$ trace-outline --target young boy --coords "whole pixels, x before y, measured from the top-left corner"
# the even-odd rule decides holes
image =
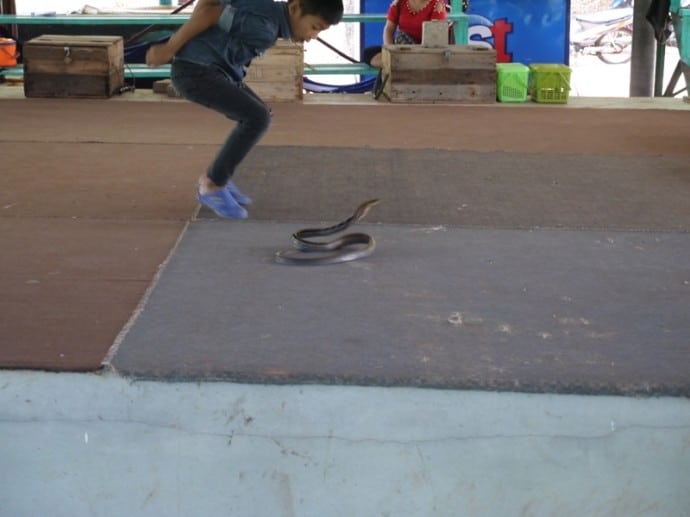
[[[324,30],[340,21],[343,13],[342,0],[289,0],[285,2],[270,0],[199,0],[190,18],[166,43],[152,46],[145,55],[148,66],[159,66],[172,60],[171,77],[175,89],[186,98],[223,114],[237,123],[207,171],[198,180],[197,200],[223,218],[247,218],[246,206],[252,201],[236,187],[231,179],[236,168],[269,127],[271,112],[262,100],[243,83],[246,68],[253,59],[275,44],[278,37],[300,42],[310,41]]]

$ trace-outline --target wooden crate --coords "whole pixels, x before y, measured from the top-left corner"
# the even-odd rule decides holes
[[[23,49],[24,71],[24,89],[26,97],[52,97],[107,98],[118,92],[124,84],[124,53],[123,38],[119,36],[83,36],[61,35],[43,35],[25,42]]]
[[[302,44],[298,44],[283,40],[278,40],[277,44],[259,57],[254,59],[247,71],[245,82],[252,90],[264,100],[269,101],[301,101],[303,97],[303,79],[304,53]]]
[[[496,50],[476,46],[452,45],[441,48],[428,48],[418,45],[384,45],[382,54],[383,66],[383,77],[386,81],[381,98],[386,98],[392,102],[405,103],[429,102],[434,103],[446,102],[461,103],[494,103],[496,99]]]

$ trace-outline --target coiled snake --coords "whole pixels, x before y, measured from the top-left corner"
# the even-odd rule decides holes
[[[275,256],[275,261],[282,264],[313,265],[324,265],[352,261],[368,256],[374,251],[376,244],[374,239],[366,233],[350,233],[329,241],[314,241],[309,239],[315,237],[321,237],[335,234],[343,231],[353,224],[365,217],[371,208],[379,203],[379,199],[371,199],[361,204],[350,217],[332,226],[321,228],[308,228],[300,230],[292,234],[292,244],[294,249],[277,252]],[[353,249],[346,249],[354,246],[358,246]]]

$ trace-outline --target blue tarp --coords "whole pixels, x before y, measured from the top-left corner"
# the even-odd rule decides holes
[[[372,91],[375,80],[375,78],[367,78],[353,84],[341,85],[331,85],[314,81],[307,77],[304,77],[304,89],[313,93],[366,93]]]

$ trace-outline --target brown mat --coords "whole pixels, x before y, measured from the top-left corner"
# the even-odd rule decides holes
[[[669,111],[657,110],[602,110],[531,104],[519,107],[496,106],[328,105],[277,103],[272,106],[274,114],[272,125],[262,142],[266,145],[324,146],[342,147],[464,149],[479,151],[506,151],[552,153],[600,153],[646,155],[689,154],[690,110]],[[218,114],[185,101],[163,102],[132,102],[25,99],[12,101],[0,99],[0,109],[3,119],[3,141],[50,142],[98,142],[220,145],[231,124]]]
[[[189,189],[230,128],[228,120],[184,101],[160,103],[32,99],[0,100],[2,123],[0,138],[0,228],[4,251],[1,260],[0,290],[3,294],[0,319],[0,366],[70,370],[96,369],[122,326],[134,310],[151,278],[167,255],[196,206]],[[377,106],[327,106],[276,104],[273,125],[262,144],[268,145],[504,151],[527,153],[575,153],[684,156],[690,154],[688,112],[568,109],[551,107]],[[308,199],[323,195],[323,191],[292,193],[298,203],[262,198],[260,171],[240,177],[257,197],[256,217],[312,217],[318,214],[290,211]],[[277,174],[280,156],[266,168]],[[688,182],[681,169],[673,181]],[[579,186],[596,192],[597,184]],[[310,174],[324,170],[313,164]],[[499,203],[501,199],[492,199],[485,206]],[[401,189],[401,198],[411,190]],[[353,187],[353,198],[361,193]],[[668,200],[657,199],[660,207]],[[271,214],[263,209],[273,205]]]
[[[442,225],[485,228],[546,228],[690,231],[690,170],[687,156],[664,156],[556,155],[527,153],[430,150],[398,150],[285,147],[263,146],[249,157],[236,181],[255,198],[250,211],[252,219],[273,220],[337,221],[344,218],[363,200],[376,197],[383,201],[366,217],[369,222]],[[201,210],[200,218],[216,218],[209,210]]]
[[[172,221],[125,221],[58,218],[1,218],[0,222],[3,250],[0,254],[0,327],[1,331],[0,366],[7,368],[31,368],[74,371],[97,369],[114,339],[128,320],[147,289],[153,276],[178,237],[182,224]]]

